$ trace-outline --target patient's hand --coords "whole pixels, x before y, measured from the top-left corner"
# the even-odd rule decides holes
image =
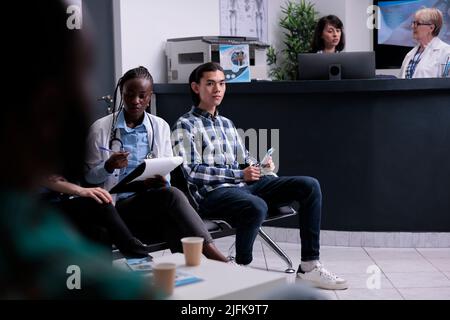
[[[256,181],[260,179],[260,167],[254,166],[249,166],[243,170],[244,176],[244,180],[245,182],[249,182]]]
[[[99,203],[111,203],[112,201],[112,197],[107,190],[104,189],[99,187],[93,188],[85,188],[79,187],[79,191],[77,193],[80,197],[84,197],[91,198],[95,200]]]

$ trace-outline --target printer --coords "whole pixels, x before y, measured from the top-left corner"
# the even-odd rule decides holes
[[[220,45],[249,45],[250,75],[251,79],[268,80],[268,70],[266,60],[266,50],[270,45],[260,42],[258,38],[248,37],[224,36],[201,36],[197,37],[177,38],[167,40],[165,51],[167,58],[168,83],[188,83],[189,74],[199,65],[208,62],[215,62],[220,63],[220,56],[219,49]]]

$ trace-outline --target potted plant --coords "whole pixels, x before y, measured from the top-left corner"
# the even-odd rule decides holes
[[[269,72],[270,77],[274,80],[297,80],[298,69],[297,54],[311,51],[311,43],[317,21],[317,16],[318,12],[315,10],[314,5],[305,0],[300,0],[299,2],[293,1],[288,1],[285,7],[281,7],[283,15],[280,19],[279,26],[283,28],[285,38],[283,42],[286,48],[282,50],[284,60],[278,65],[277,53],[274,47],[269,47],[267,54],[267,60],[268,64],[271,68]]]

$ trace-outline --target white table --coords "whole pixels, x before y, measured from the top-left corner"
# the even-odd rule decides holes
[[[207,259],[203,257],[200,265],[195,267],[189,267],[185,266],[184,256],[180,252],[175,254],[165,255],[154,259],[154,263],[167,262],[171,262],[177,264],[177,270],[183,271],[197,276],[204,280],[199,282],[176,287],[174,293],[170,298],[176,300],[197,300],[220,299],[259,299],[272,290],[286,283],[286,278],[283,273],[277,274],[250,268],[234,266],[221,262]]]

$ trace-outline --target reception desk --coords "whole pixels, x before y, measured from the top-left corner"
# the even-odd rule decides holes
[[[221,114],[232,119],[237,127],[246,130],[253,128],[259,133],[267,131],[269,137],[278,129],[278,145],[279,175],[307,175],[316,177],[321,183],[323,195],[322,229],[348,231],[401,231],[450,232],[450,79],[436,79],[392,80],[376,79],[367,80],[272,82],[256,82],[240,84],[228,84],[225,98],[220,108]],[[178,117],[189,110],[192,104],[188,84],[155,84],[156,113],[173,125]],[[281,222],[281,226],[296,227],[295,217]]]

